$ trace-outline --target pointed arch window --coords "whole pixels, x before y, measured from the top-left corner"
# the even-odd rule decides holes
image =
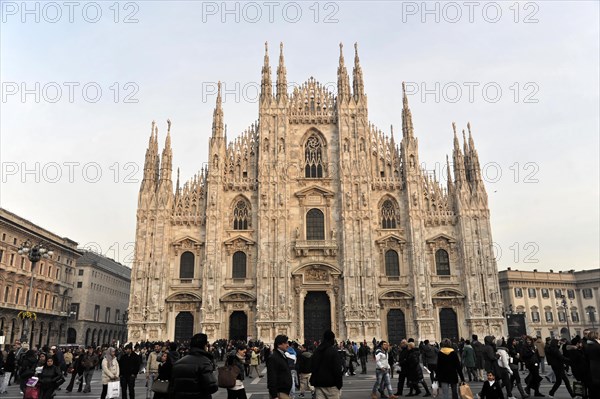
[[[443,249],[438,249],[435,254],[436,268],[437,275],[441,275],[450,276],[450,266],[448,252]]]
[[[311,135],[308,139],[305,145],[305,178],[323,178],[323,146],[321,140],[315,135]]]
[[[320,210],[315,208],[308,211],[306,217],[306,236],[307,240],[324,240],[325,238],[324,213]]]
[[[233,230],[247,230],[250,224],[249,222],[250,218],[250,213],[249,206],[247,202],[243,200],[238,200],[233,211]]]
[[[187,251],[181,254],[180,261],[180,279],[193,279],[194,275],[194,269],[195,257],[192,252]]]
[[[385,200],[382,205],[381,212],[381,224],[383,229],[397,229],[397,219],[398,213],[396,208],[394,204],[391,200]]]
[[[398,253],[394,250],[388,250],[385,254],[385,271],[387,277],[397,277],[400,275],[399,268],[399,258]]]
[[[245,253],[241,251],[238,251],[233,254],[233,260],[232,277],[235,279],[246,279],[246,273],[247,257]]]

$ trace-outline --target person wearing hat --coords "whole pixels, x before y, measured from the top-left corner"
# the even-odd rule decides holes
[[[311,361],[311,372],[310,383],[314,386],[316,399],[339,399],[343,384],[342,363],[335,344],[335,335],[330,329],[324,332],[322,342],[314,352]]]
[[[270,398],[289,399],[292,386],[292,376],[285,353],[289,346],[288,341],[288,337],[284,335],[278,335],[275,339],[274,344],[275,348],[272,354],[267,361],[267,385]]]

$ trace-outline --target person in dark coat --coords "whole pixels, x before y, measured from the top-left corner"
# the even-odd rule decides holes
[[[19,375],[21,392],[25,392],[26,383],[29,378],[35,375],[35,369],[38,362],[38,358],[35,351],[31,349],[27,349],[25,353],[21,358],[19,365],[20,371]]]
[[[484,367],[483,349],[483,345],[478,339],[478,335],[472,335],[472,340],[471,344],[475,352],[475,360],[478,378],[480,380],[484,380],[482,371]]]
[[[316,349],[313,354],[311,361],[311,377],[310,381],[315,390],[315,399],[335,398],[339,398],[341,389],[343,385],[343,376],[341,360],[337,353],[335,342],[335,336],[332,331],[328,330],[324,332],[322,343]]]
[[[529,395],[525,393],[521,383],[520,373],[519,372],[520,354],[520,350],[517,343],[515,338],[509,338],[507,344],[507,348],[511,361],[509,366],[512,372],[511,379],[511,384],[513,387],[517,387],[521,395],[522,399],[528,399]]]
[[[400,350],[398,356],[398,364],[400,368],[400,372],[398,374],[398,379],[397,390],[394,395],[398,396],[402,396],[403,391],[405,382],[407,378],[407,368],[406,366],[408,358],[409,352],[406,339],[403,339],[400,344]]]
[[[570,360],[563,355],[559,347],[558,340],[554,338],[550,341],[550,345],[545,353],[548,363],[551,367],[555,375],[555,382],[549,393],[550,396],[554,396],[554,394],[560,386],[564,380],[565,386],[571,397],[575,397],[574,396],[569,380],[566,375],[565,370],[565,364],[570,364]]]
[[[422,349],[423,359],[423,366],[430,370],[430,374],[431,382],[436,381],[435,374],[437,367],[437,359],[439,350],[428,341],[430,340],[424,340]]]
[[[162,381],[171,381],[172,377],[173,362],[171,352],[163,352],[161,356],[159,365],[158,370],[157,380]],[[168,393],[162,393],[154,392],[154,399],[168,399]]]
[[[292,386],[292,375],[285,354],[289,346],[288,341],[288,337],[284,335],[278,335],[275,339],[274,344],[275,348],[267,360],[267,385],[270,398],[288,399]]]
[[[121,356],[118,362],[119,363],[120,377],[120,382],[122,394],[122,399],[127,399],[127,391],[129,391],[129,396],[131,399],[135,399],[135,381],[141,365],[141,357],[134,352],[131,344],[129,344],[125,347],[125,351]]]
[[[40,399],[52,399],[57,388],[64,382],[64,378],[62,372],[58,366],[54,365],[54,357],[48,357],[44,366],[39,376],[40,392]]]
[[[450,340],[446,338],[441,341],[441,348],[438,354],[437,371],[437,378],[439,382],[442,394],[442,399],[449,399],[451,395],[453,399],[458,399],[458,393],[457,386],[459,378],[460,377],[461,382],[464,382],[464,376],[462,370],[462,366],[457,351],[455,351]]]
[[[83,375],[84,369],[82,360],[83,356],[83,348],[80,348],[73,352],[75,353],[73,355],[72,372],[71,379],[66,389],[66,392],[72,392],[75,383],[75,379],[78,378],[79,380],[79,385],[78,392],[82,392],[83,379]]]
[[[213,355],[206,351],[207,342],[208,338],[206,334],[200,333],[194,335],[190,341],[190,349],[187,355],[175,362],[173,366],[171,380],[169,386],[169,394],[170,398],[183,399],[211,399],[213,394],[218,390],[218,386],[216,378],[213,373],[215,369],[214,359]]]
[[[245,371],[245,363],[246,359],[247,347],[245,344],[240,344],[236,346],[236,351],[229,354],[225,363],[229,366],[235,366],[238,371],[236,378],[236,384],[231,388],[227,388],[227,399],[246,399],[247,397],[245,389],[243,382],[246,374]]]
[[[534,388],[534,395],[538,397],[543,397],[542,393],[539,392],[540,383],[542,379],[539,374],[539,357],[532,337],[526,336],[525,343],[521,351],[521,358],[527,368],[529,373],[525,380],[527,384],[525,388],[527,395],[531,395],[531,389]]]
[[[419,384],[423,385],[425,392],[425,396],[432,396],[424,380],[422,369],[420,363],[420,352],[418,348],[416,348],[414,342],[409,342],[407,345],[408,355],[405,363],[406,373],[406,377],[408,382],[409,392],[406,397],[421,395],[421,391],[419,388]],[[437,358],[435,362],[437,365]]]
[[[589,398],[600,398],[600,343],[598,331],[590,331],[587,335],[587,339],[584,346],[584,351],[587,361],[589,369],[589,377],[587,386],[589,395]]]
[[[495,380],[495,376],[493,371],[487,371],[487,381],[484,382],[482,389],[479,395],[480,399],[504,399],[502,388],[499,382]]]
[[[497,357],[496,352],[496,345],[494,339],[496,338],[493,336],[485,336],[484,339],[484,345],[482,350],[484,363],[484,368],[486,372],[493,371],[495,376],[499,377],[500,375],[497,364],[498,355]]]

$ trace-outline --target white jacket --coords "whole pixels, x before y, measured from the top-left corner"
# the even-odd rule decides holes
[[[378,349],[375,354],[376,366],[377,369],[383,369],[388,370],[390,367],[388,359],[388,353],[380,349]]]
[[[499,367],[506,369],[509,373],[511,376],[513,372],[510,368],[509,360],[509,356],[508,353],[505,348],[501,347],[498,347],[496,353],[500,356],[497,360]],[[498,376],[495,377],[498,378]]]

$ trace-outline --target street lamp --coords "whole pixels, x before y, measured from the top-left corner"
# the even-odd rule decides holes
[[[571,335],[569,321],[569,310],[567,306],[568,304],[565,295],[561,295],[561,299],[560,303],[562,306],[565,313],[565,317],[567,324],[568,336],[569,334],[568,338],[571,339]]]
[[[35,264],[43,258],[48,258],[53,255],[53,251],[49,250],[44,243],[41,242],[33,246],[30,241],[28,240],[22,243],[18,250],[18,254],[22,256],[27,256],[31,263],[31,276],[29,290],[26,305],[26,311],[20,313],[20,314],[24,321],[23,331],[21,337],[21,342],[28,342],[29,326],[29,319],[37,317],[30,310],[33,287],[33,273]]]

